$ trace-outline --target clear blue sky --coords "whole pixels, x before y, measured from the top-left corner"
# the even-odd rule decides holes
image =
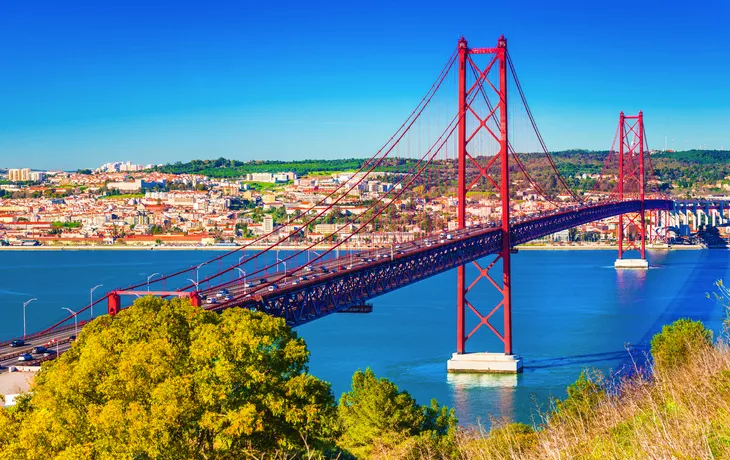
[[[94,167],[111,160],[158,163],[197,158],[276,159],[362,157],[371,155],[419,101],[462,34],[475,46],[490,46],[504,32],[532,109],[550,149],[578,148],[605,149],[610,146],[619,111],[644,111],[651,147],[661,148],[667,135],[670,147],[730,148],[730,3],[725,0],[699,2],[647,1],[556,1],[454,2],[426,0],[349,2],[291,1],[83,1],[34,0],[1,2],[0,9],[0,167],[64,168]]]

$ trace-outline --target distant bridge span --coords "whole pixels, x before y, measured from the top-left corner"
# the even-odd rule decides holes
[[[338,270],[340,266],[348,266],[349,256],[345,255],[321,265],[329,268],[326,274],[294,284],[295,280],[301,275],[307,276],[302,267],[269,278],[269,283],[249,289],[234,286],[230,288],[235,297],[231,302],[212,306],[211,310],[220,311],[233,307],[241,307],[259,310],[275,316],[284,318],[289,325],[297,326],[349,307],[359,305],[373,298],[490,255],[500,253],[502,237],[500,228],[476,227],[452,233],[453,239],[427,246],[421,241],[391,256],[391,249],[384,249],[371,255],[372,262],[362,261],[350,268]],[[511,227],[511,243],[517,245],[586,223],[622,214],[640,212],[641,200],[635,200],[588,206],[515,222]],[[670,210],[674,204],[671,200],[649,199],[644,201],[644,210]],[[269,291],[267,286],[277,286],[275,290]],[[209,295],[214,295],[211,291],[203,291]]]

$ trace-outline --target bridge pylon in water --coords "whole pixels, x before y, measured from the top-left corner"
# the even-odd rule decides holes
[[[648,269],[645,250],[647,232],[646,228],[645,201],[645,135],[642,111],[635,116],[626,116],[624,112],[620,112],[619,131],[618,189],[618,199],[622,200],[627,197],[640,200],[641,206],[638,213],[626,214],[620,214],[617,229],[618,249],[618,257],[614,265],[616,269]],[[639,250],[640,259],[624,258],[624,252],[633,249]]]
[[[471,262],[478,270],[478,276],[466,286],[466,265],[460,265],[457,269],[457,348],[447,365],[448,372],[516,373],[522,371],[522,359],[512,353],[512,337],[510,259],[510,195],[508,125],[507,108],[508,62],[506,39],[502,35],[495,48],[469,48],[463,36],[458,43],[458,109],[459,117],[457,130],[458,166],[458,229],[466,228],[466,193],[484,178],[501,196],[501,251],[488,266],[482,267],[477,261]],[[483,314],[467,296],[479,281],[489,281],[501,296],[501,300],[487,314]],[[466,352],[466,342],[483,326],[492,331],[504,346],[504,353]],[[484,160],[476,150],[478,146],[475,136],[481,131],[499,143],[499,153]],[[476,316],[479,322],[470,332],[466,332],[466,317],[470,310]],[[478,68],[473,59],[474,55],[487,55],[491,58],[485,68]],[[501,309],[503,324],[500,331],[489,320]],[[501,259],[502,283],[497,282],[489,273],[492,269],[498,270]],[[467,181],[467,166],[477,171],[477,178]],[[497,73],[499,81],[493,84],[489,80],[490,73]],[[467,75],[471,71],[475,81],[467,87]],[[498,163],[500,178],[493,178],[489,172],[495,172]],[[488,94],[496,101],[491,104]]]

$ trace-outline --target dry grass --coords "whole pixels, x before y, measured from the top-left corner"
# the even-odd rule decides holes
[[[692,362],[671,372],[654,374],[649,378],[639,375],[621,382],[618,392],[605,396],[587,416],[576,416],[558,420],[546,420],[543,429],[527,434],[510,430],[510,424],[489,434],[466,432],[458,434],[457,445],[460,459],[485,458],[504,459],[601,459],[726,458],[730,458],[730,346],[724,341],[717,346],[698,353]]]
[[[454,449],[449,452],[424,446],[413,446],[409,449],[375,453],[374,458],[454,458],[466,460],[477,459],[661,459],[730,458],[730,346],[724,341],[697,354],[691,363],[667,373],[650,371],[648,376],[638,374],[619,383],[617,390],[605,395],[588,413],[548,419],[547,414],[542,426],[536,432],[522,424],[504,424],[488,432],[480,428],[459,431],[456,436]]]

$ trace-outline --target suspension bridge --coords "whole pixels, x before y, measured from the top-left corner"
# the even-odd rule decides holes
[[[80,314],[104,303],[108,315],[116,315],[139,296],[183,297],[200,307],[219,312],[236,306],[283,318],[294,327],[340,311],[367,311],[368,300],[455,268],[456,351],[448,362],[449,372],[520,372],[523,363],[512,347],[512,295],[511,268],[511,258],[516,246],[579,225],[617,216],[618,268],[647,268],[645,245],[662,236],[650,228],[667,220],[676,203],[652,189],[652,169],[642,112],[635,115],[621,113],[611,149],[594,189],[578,192],[571,187],[548,150],[529,107],[503,36],[493,47],[473,48],[463,37],[424,96],[395,133],[359,169],[333,187],[316,193],[309,209],[286,217],[288,221],[235,249],[206,262],[125,287],[116,288],[45,329],[23,337],[30,342],[60,344],[62,352],[85,321],[78,321]],[[500,346],[499,354],[467,349],[467,343],[478,332],[487,332]],[[304,239],[304,231],[331,215],[336,217],[332,232]],[[0,344],[0,364],[10,364],[31,345],[9,348],[10,341]],[[496,296],[489,302],[470,294],[478,283],[489,283]],[[367,183],[377,177],[393,185],[375,195],[369,194]],[[341,206],[357,202],[364,211],[342,216]],[[377,234],[366,249],[354,247],[354,241]],[[201,265],[217,266],[220,270],[199,279]],[[450,204],[435,212],[428,204],[445,197]],[[419,216],[420,223],[409,221],[401,216]],[[637,258],[624,257],[635,249]],[[399,240],[404,233],[416,237]],[[277,251],[292,247],[282,256]]]

